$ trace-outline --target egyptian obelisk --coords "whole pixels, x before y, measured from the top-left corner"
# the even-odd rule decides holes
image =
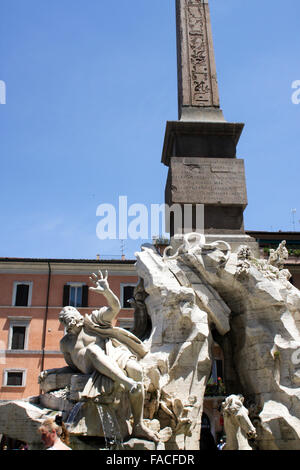
[[[167,205],[179,204],[183,207],[188,204],[194,207],[200,204],[204,206],[204,232],[210,240],[219,239],[220,235],[238,243],[245,238],[243,213],[247,205],[247,197],[244,166],[244,160],[236,158],[236,149],[244,124],[227,122],[224,117],[220,105],[208,0],[176,0],[178,75],[178,121],[167,121],[162,157],[162,161],[169,169],[165,192],[165,201]],[[171,237],[183,227],[176,227],[171,217],[168,221]],[[199,228],[192,226],[193,231]]]

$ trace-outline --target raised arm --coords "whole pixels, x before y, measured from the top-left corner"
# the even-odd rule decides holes
[[[108,307],[102,307],[99,313],[101,312],[101,318],[106,322],[111,323],[117,316],[121,308],[121,306],[118,298],[113,292],[110,288],[107,280],[108,276],[107,270],[104,278],[103,275],[99,269],[97,276],[94,272],[91,276],[90,279],[96,287],[90,287],[89,289],[94,292],[104,295],[107,300]]]

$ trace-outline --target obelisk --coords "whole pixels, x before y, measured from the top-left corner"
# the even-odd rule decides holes
[[[178,76],[178,96],[179,120],[219,120],[224,121],[220,106],[219,96],[211,28],[209,9],[207,1],[194,1],[176,0],[177,34]]]
[[[167,121],[162,157],[162,161],[169,169],[165,192],[165,201],[170,207],[174,204],[191,205],[195,208],[199,204],[204,206],[204,232],[212,240],[222,235],[232,240],[245,238],[243,213],[247,205],[247,198],[244,165],[244,160],[236,158],[236,149],[244,124],[227,122],[224,117],[220,105],[208,0],[176,0],[177,38],[178,73],[178,121]],[[166,222],[172,236],[181,231],[182,227],[175,226],[171,216]],[[192,230],[200,230],[193,225]]]

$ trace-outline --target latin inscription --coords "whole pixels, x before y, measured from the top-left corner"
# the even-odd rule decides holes
[[[201,158],[197,159],[193,158],[172,158],[171,161],[169,185],[171,184],[172,202],[232,205],[247,205],[246,185],[245,180],[244,161],[240,159],[221,159]]]

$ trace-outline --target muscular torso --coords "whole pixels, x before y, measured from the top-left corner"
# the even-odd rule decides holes
[[[91,334],[86,331],[85,327],[83,327],[77,336],[69,333],[60,341],[61,349],[64,354],[66,362],[70,365],[70,358],[72,364],[79,370],[83,373],[87,374],[92,373],[94,369],[86,353],[87,347],[92,344],[97,344],[103,351],[105,347],[105,340],[99,336]]]

